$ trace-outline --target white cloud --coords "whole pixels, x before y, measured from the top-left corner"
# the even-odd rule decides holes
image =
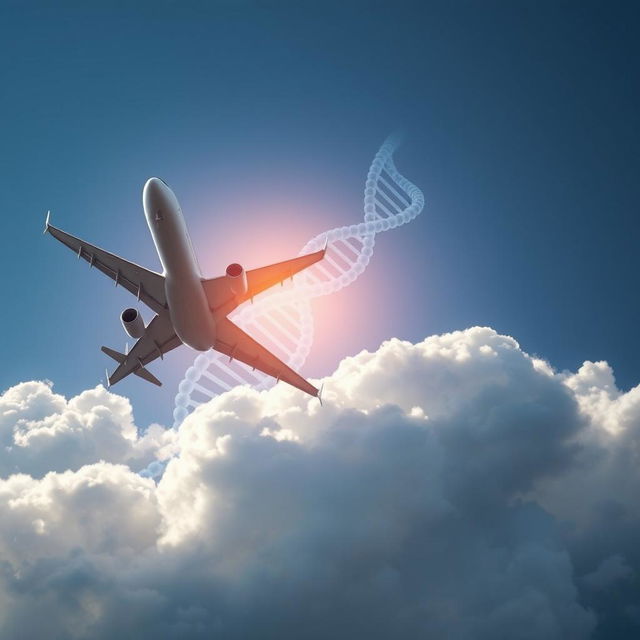
[[[102,461],[126,464],[135,470],[143,468],[156,459],[165,459],[173,453],[174,433],[154,424],[142,436],[138,435],[128,399],[108,392],[101,386],[86,391],[68,401],[60,395],[53,392],[51,384],[43,382],[25,382],[8,389],[0,398],[0,476],[16,473],[26,473],[39,478],[50,471],[76,470],[86,464]]]
[[[325,407],[282,384],[265,393],[239,387],[198,409],[176,433],[155,428],[140,438],[127,400],[97,388],[68,401],[38,381],[15,386],[0,398],[0,437],[7,448],[0,458],[0,636],[5,637],[125,637],[324,638],[328,637],[585,638],[606,632],[613,605],[604,595],[613,584],[619,596],[618,620],[633,626],[633,589],[640,559],[635,547],[640,521],[637,514],[639,390],[621,394],[606,363],[586,363],[577,374],[556,374],[548,363],[523,353],[516,341],[484,327],[429,338],[416,346],[393,338],[375,351],[345,359],[325,384]],[[164,459],[178,449],[158,484],[135,473],[153,459]]]

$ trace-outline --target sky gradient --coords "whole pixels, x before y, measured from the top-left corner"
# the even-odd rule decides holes
[[[2,288],[0,394],[0,637],[209,639],[448,638],[463,640],[621,640],[640,636],[640,506],[640,343],[637,338],[640,309],[632,283],[638,269],[639,11],[632,2],[226,2],[0,2],[0,188]],[[397,168],[424,192],[425,209],[413,222],[378,235],[371,263],[357,282],[334,295],[315,299],[316,341],[301,373],[324,380],[324,405],[283,383],[265,392],[236,386],[170,428],[176,386],[196,353],[182,347],[149,367],[165,384],[160,390],[132,376],[109,391],[98,385],[110,363],[99,347],[123,348],[126,339],[118,316],[134,299],[42,232],[47,209],[56,226],[147,267],[160,268],[140,204],[143,183],[155,174],[171,185],[181,203],[204,274],[215,277],[236,260],[250,268],[295,256],[308,239],[330,228],[362,221],[365,174],[381,142],[396,129],[406,134],[395,156]]]

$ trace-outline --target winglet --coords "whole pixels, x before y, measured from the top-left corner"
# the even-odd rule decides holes
[[[318,389],[317,397],[319,401],[321,406],[323,406],[322,398],[322,394],[324,386],[324,382],[320,387],[319,391]]]
[[[326,251],[328,246],[328,235],[329,234],[325,235],[325,241],[323,249],[322,248],[323,254],[327,252]]]
[[[46,234],[49,230],[50,223],[49,225],[50,217],[50,211],[47,211],[47,213],[45,221],[45,226],[43,232],[43,234]]]
[[[105,387],[107,390],[109,389],[111,385],[110,380],[108,369],[105,369],[105,379],[106,377]]]

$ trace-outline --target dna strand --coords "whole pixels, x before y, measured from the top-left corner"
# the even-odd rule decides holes
[[[301,250],[300,255],[320,250],[328,242],[325,258],[297,275],[293,281],[259,295],[253,305],[244,305],[230,317],[233,321],[295,370],[302,367],[311,349],[313,338],[313,318],[311,304],[313,298],[333,293],[350,284],[364,272],[373,254],[376,234],[406,224],[420,214],[425,203],[422,191],[397,171],[392,157],[400,141],[396,134],[386,139],[376,154],[368,171],[364,192],[364,222],[340,227],[321,233],[309,240]],[[179,384],[173,415],[175,428],[181,423],[191,410],[237,385],[249,384],[257,389],[266,389],[277,383],[274,379],[211,349],[197,356]]]

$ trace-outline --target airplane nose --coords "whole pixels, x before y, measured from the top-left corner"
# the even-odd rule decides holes
[[[174,203],[175,197],[173,193],[166,183],[162,179],[155,177],[151,177],[146,182],[143,189],[143,207],[151,209],[160,206],[166,206],[167,203]]]
[[[155,197],[159,196],[163,194],[167,188],[166,183],[159,178],[155,177],[150,177],[152,178],[148,179],[144,186],[143,193],[143,197]]]
[[[171,211],[178,210],[179,206],[176,198],[173,192],[163,180],[157,177],[153,177],[148,179],[144,186],[143,193],[143,208],[148,221],[152,220],[157,221],[165,218]]]

